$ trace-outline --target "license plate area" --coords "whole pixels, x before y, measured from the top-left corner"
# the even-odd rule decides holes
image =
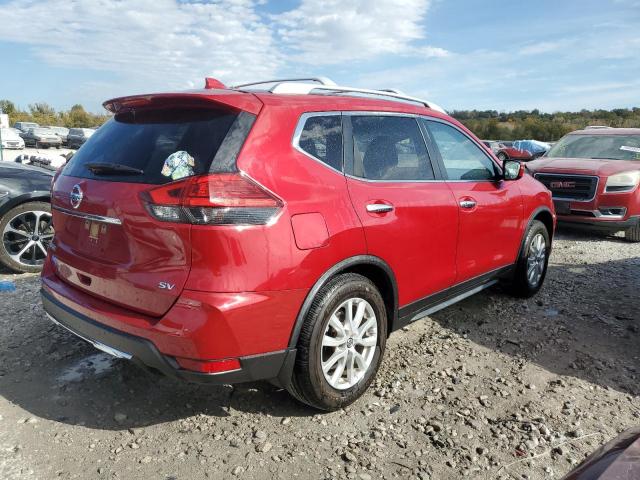
[[[569,201],[562,201],[554,200],[554,205],[556,214],[561,215],[567,215],[571,214],[571,206]]]

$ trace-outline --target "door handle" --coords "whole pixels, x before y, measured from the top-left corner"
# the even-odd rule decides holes
[[[464,199],[466,200],[461,200],[459,203],[460,207],[466,209],[470,209],[474,208],[477,204],[475,200],[469,199]]]
[[[375,204],[367,204],[366,207],[367,212],[374,213],[384,213],[392,211],[395,208],[391,205],[378,203],[373,203]]]

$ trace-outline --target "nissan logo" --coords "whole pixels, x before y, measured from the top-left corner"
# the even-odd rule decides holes
[[[79,184],[76,184],[72,189],[70,196],[70,202],[72,207],[74,208],[78,208],[81,203],[83,198],[83,194],[82,189],[81,189]]]
[[[549,184],[551,188],[560,188],[571,189],[576,187],[576,182],[574,181],[553,181]]]

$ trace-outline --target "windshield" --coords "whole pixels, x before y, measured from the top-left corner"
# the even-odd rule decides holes
[[[625,160],[640,160],[640,135],[587,135],[582,134],[578,135],[568,135],[559,140],[549,151],[546,156],[552,158],[562,157],[573,158],[587,158],[602,159]]]

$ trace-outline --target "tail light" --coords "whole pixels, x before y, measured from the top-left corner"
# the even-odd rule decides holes
[[[282,202],[276,197],[246,176],[234,174],[215,174],[193,177],[157,187],[142,193],[141,197],[151,215],[160,221],[186,223],[201,225],[262,225],[268,223],[282,207]]]

